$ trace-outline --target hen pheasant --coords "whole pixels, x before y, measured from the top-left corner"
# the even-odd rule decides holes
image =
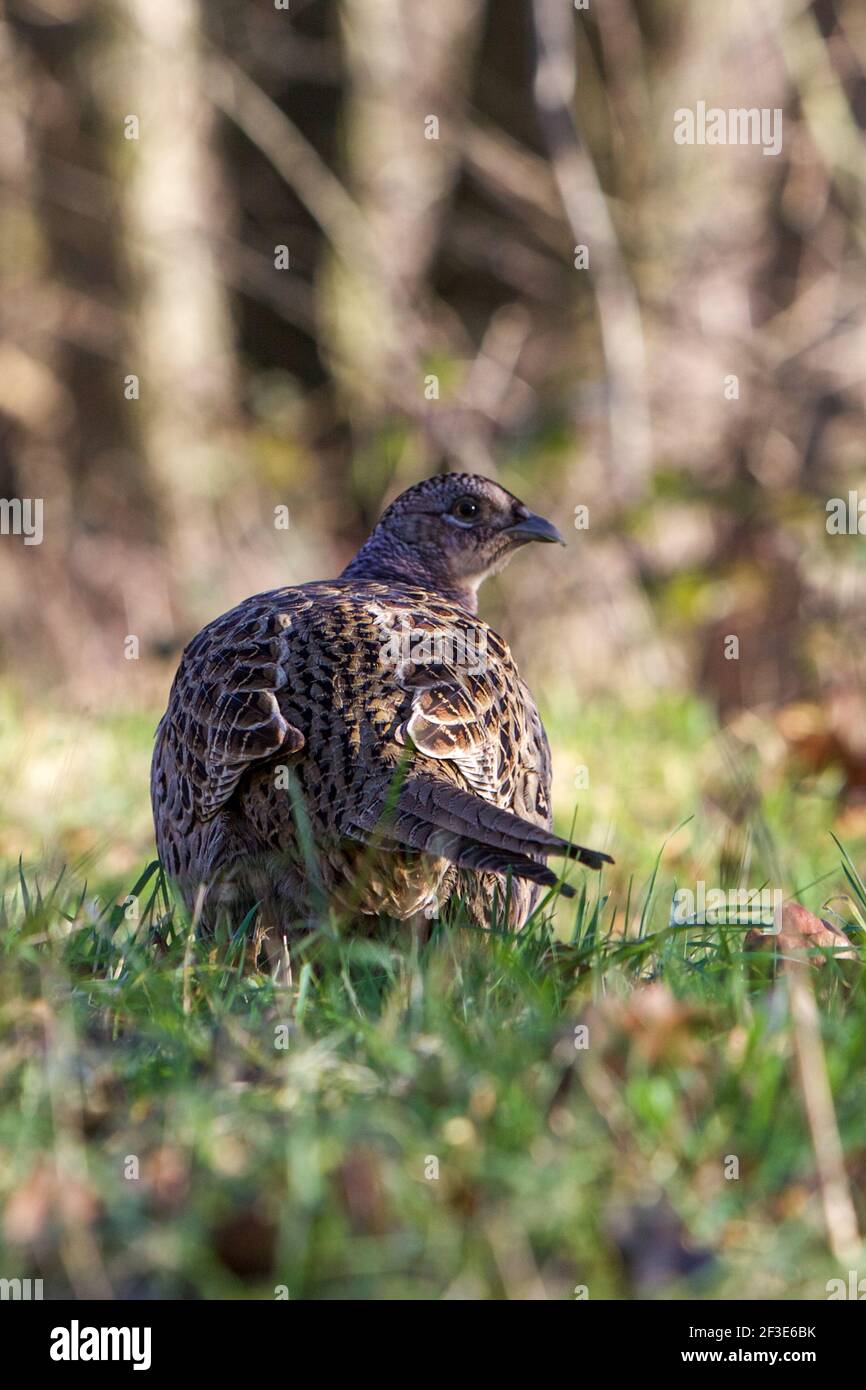
[[[257,906],[266,934],[282,936],[312,916],[325,900],[348,913],[435,916],[457,898],[479,924],[497,916],[518,929],[531,911],[541,887],[558,882],[545,858],[561,854],[597,869],[609,856],[572,844],[550,832],[550,753],[537,709],[503,639],[476,617],[478,585],[528,542],[561,541],[556,529],[496,483],[479,476],[448,474],[429,479],[398,496],[339,579],[278,589],[250,598],[205,627],[185,649],[156,737],[151,786],[157,845],[164,869],[207,923],[226,908],[235,920]]]

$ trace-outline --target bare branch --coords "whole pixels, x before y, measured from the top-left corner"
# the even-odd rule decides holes
[[[571,12],[560,0],[533,0],[536,59],[534,95],[555,178],[575,243],[589,248],[589,266],[596,298],[609,390],[608,408],[612,481],[619,494],[644,485],[650,471],[651,449],[644,338],[638,302],[593,161],[581,141],[572,110],[577,78]]]

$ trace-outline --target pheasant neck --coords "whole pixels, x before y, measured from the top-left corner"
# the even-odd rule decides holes
[[[459,581],[447,573],[440,552],[426,548],[413,550],[394,542],[393,538],[381,539],[374,533],[340,575],[340,579],[415,586],[439,595],[464,608],[473,615],[477,613],[477,583],[466,580]]]

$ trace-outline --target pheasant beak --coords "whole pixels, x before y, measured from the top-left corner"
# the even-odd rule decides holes
[[[517,521],[505,529],[505,534],[521,543],[532,541],[565,544],[558,530],[551,522],[539,515],[527,511],[524,515],[520,516]]]

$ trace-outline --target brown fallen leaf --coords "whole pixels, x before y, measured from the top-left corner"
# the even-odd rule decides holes
[[[141,1175],[145,1189],[149,1192],[154,1208],[161,1211],[173,1211],[181,1206],[187,1195],[190,1177],[190,1163],[188,1155],[178,1147],[165,1143],[143,1157],[141,1168]]]
[[[389,1228],[390,1222],[381,1174],[381,1165],[379,1157],[372,1149],[364,1145],[357,1145],[348,1152],[336,1171],[335,1177],[353,1232],[359,1235],[383,1235]]]
[[[278,1227],[273,1213],[254,1204],[240,1207],[223,1218],[212,1231],[213,1247],[221,1263],[239,1278],[253,1278],[267,1275],[272,1271],[276,1254]]]
[[[3,1231],[10,1244],[29,1245],[37,1243],[50,1225],[85,1226],[95,1220],[99,1211],[99,1200],[89,1185],[68,1173],[59,1172],[52,1163],[45,1162],[39,1164],[10,1195],[3,1214]]]
[[[832,952],[834,959],[859,960],[859,953],[846,934],[838,927],[826,919],[819,918],[797,903],[787,903],[783,906],[781,931],[776,935],[766,934],[756,929],[750,930],[746,936],[746,944],[750,949],[764,946],[769,942],[776,941],[784,952],[811,951],[810,959],[817,965],[824,965],[828,957],[823,951]]]
[[[776,725],[797,761],[811,773],[818,774],[830,766],[843,770],[845,781],[840,793],[840,800],[863,803],[866,793],[866,701],[859,690],[839,689],[830,692],[821,704],[800,702],[784,706],[776,715]]]
[[[707,1020],[705,1012],[691,1004],[677,998],[665,983],[656,981],[635,987],[626,998],[621,999],[611,995],[585,1012],[583,1019],[589,1029],[593,1047],[600,1047],[601,1051],[614,1049],[622,1039],[650,1064],[665,1061],[686,1065],[696,1063],[703,1050],[698,1028]]]

